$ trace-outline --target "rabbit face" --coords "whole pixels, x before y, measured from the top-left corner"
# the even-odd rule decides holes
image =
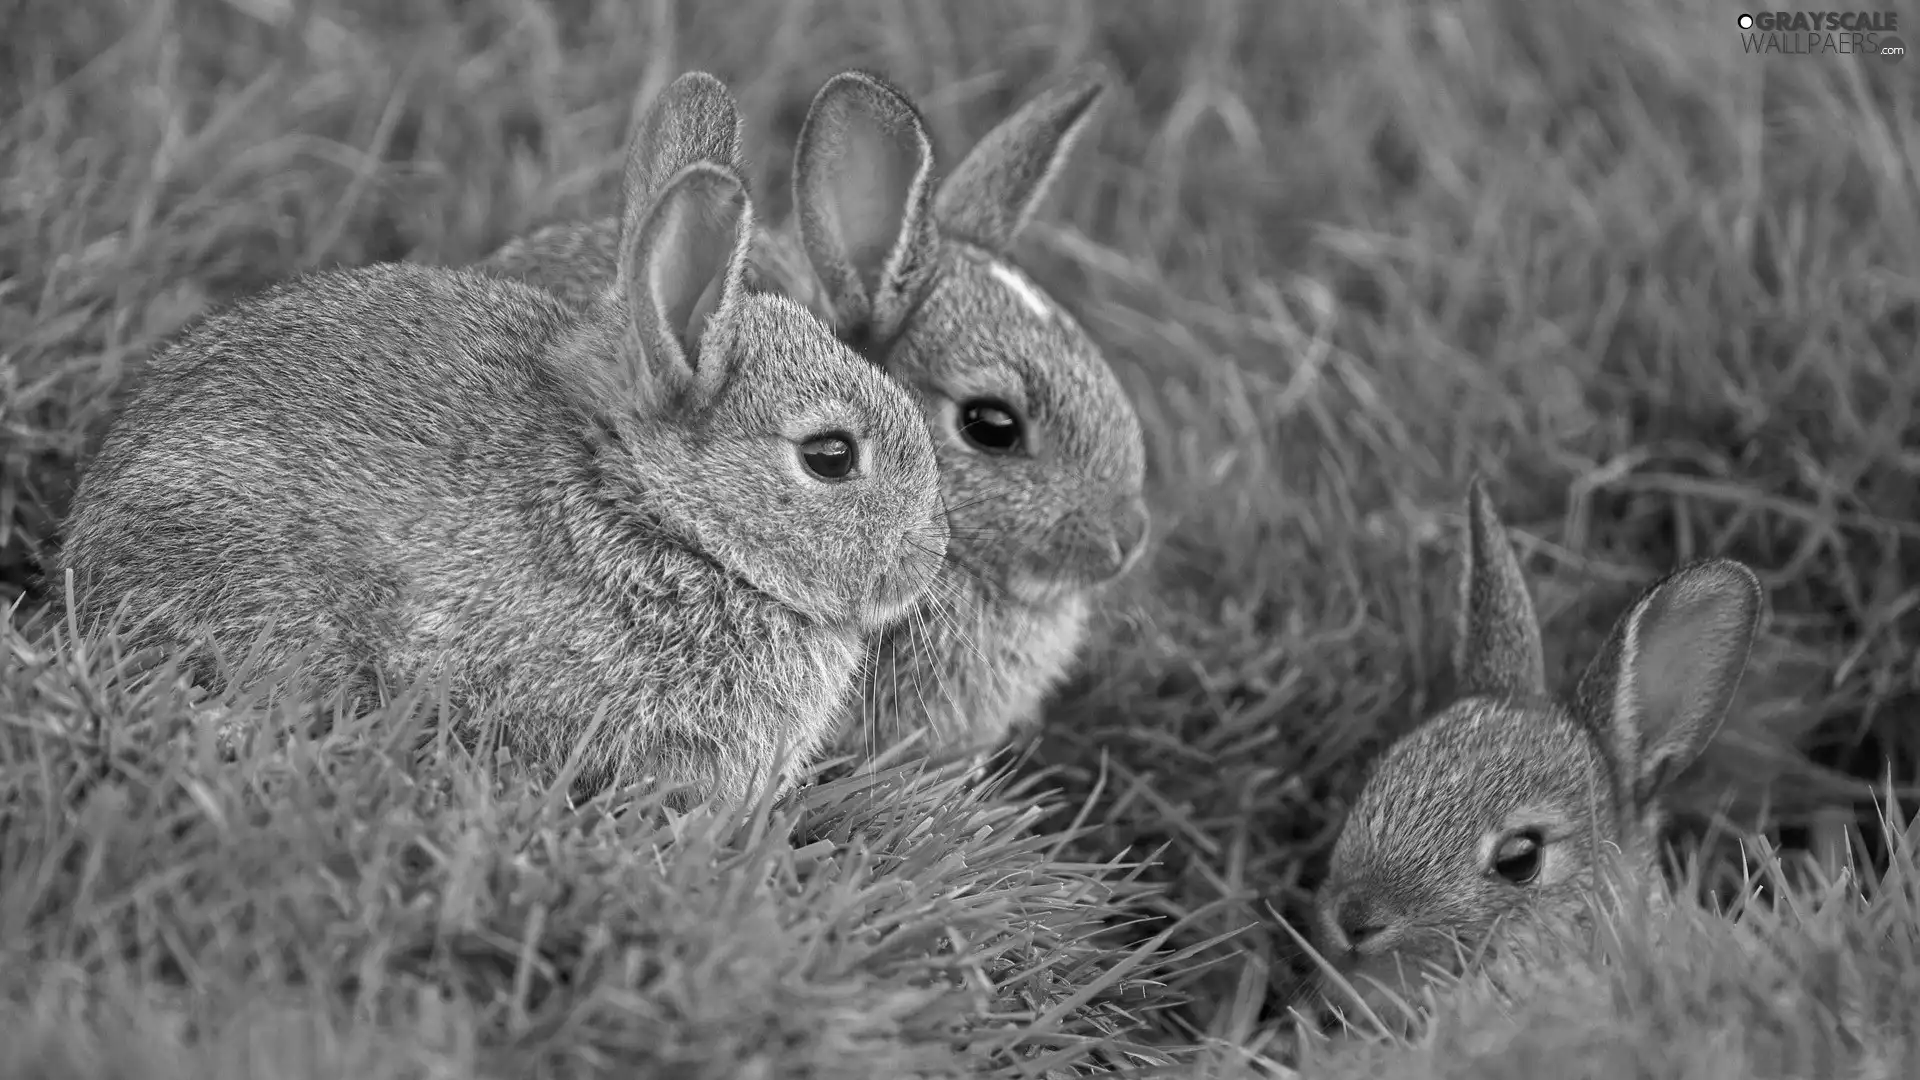
[[[648,478],[670,498],[671,512],[708,553],[780,603],[815,620],[874,632],[901,616],[922,594],[942,567],[948,534],[936,469],[923,424],[906,393],[827,334],[813,317],[784,297],[752,294],[729,315],[727,338],[752,344],[732,351],[727,385],[671,444],[670,461],[653,454]]]
[[[1522,569],[1486,490],[1476,479],[1470,489],[1466,551],[1459,582],[1462,601],[1454,662],[1460,701],[1393,745],[1364,787],[1335,845],[1327,879],[1317,898],[1314,932],[1320,952],[1368,1005],[1411,987],[1424,967],[1454,972],[1480,951],[1501,951],[1517,935],[1582,925],[1602,863],[1614,866],[1656,898],[1661,881],[1653,857],[1666,787],[1700,754],[1722,719],[1743,672],[1762,609],[1763,591],[1752,570],[1726,559],[1707,559],[1678,569],[1648,588],[1619,620],[1565,705],[1547,693],[1540,630]],[[1323,972],[1322,992],[1337,1003],[1343,981]]]
[[[1334,849],[1327,879],[1316,900],[1315,947],[1364,998],[1380,992],[1369,983],[1374,979],[1405,995],[1425,966],[1456,972],[1477,950],[1497,950],[1496,929],[1520,924],[1537,915],[1578,913],[1601,846],[1621,847],[1623,834],[1612,807],[1613,782],[1597,743],[1566,711],[1551,702],[1472,698],[1456,704],[1394,745],[1366,784]]]
[[[1119,382],[1076,322],[1007,262],[968,245],[947,242],[943,264],[915,317],[884,360],[888,372],[918,390],[938,459],[948,508],[957,539],[948,556],[970,573],[1032,606],[1048,606],[1119,577],[1137,561],[1146,543],[1150,520],[1142,496],[1144,465],[1139,422]]]
[[[584,355],[615,357],[611,370],[630,405],[621,442],[633,467],[627,481],[670,529],[758,591],[811,621],[863,635],[885,628],[920,597],[943,565],[947,536],[934,459],[923,425],[908,393],[836,339],[828,328],[792,299],[751,291],[744,281],[754,230],[750,198],[737,174],[706,160],[678,171],[650,201],[652,165],[642,140],[631,153],[616,281],[588,314],[587,325],[613,337]],[[581,370],[607,372],[608,366],[588,361]]]
[[[795,149],[794,184],[796,240],[819,285],[818,299],[839,330],[895,378],[918,391],[939,460],[955,536],[950,561],[988,592],[1051,615],[1084,603],[1086,591],[1116,579],[1139,560],[1150,521],[1142,496],[1144,465],[1139,421],[1112,371],[1077,323],[1011,264],[1007,257],[1085,128],[1104,89],[1103,73],[1088,67],[1036,97],[986,134],[951,170],[938,170],[927,124],[904,94],[870,73],[847,70],[828,80],[815,97]]]

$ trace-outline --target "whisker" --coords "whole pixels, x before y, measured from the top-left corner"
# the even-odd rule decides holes
[[[914,537],[907,537],[904,542],[920,553],[931,556],[939,557],[944,553],[926,542]]]
[[[889,742],[904,738],[908,733],[909,719],[903,714],[907,699],[901,666],[903,653],[908,659],[908,678],[913,670],[912,658],[920,651],[916,646],[918,640],[928,640],[925,624],[925,605],[914,610],[913,616],[903,628],[904,649],[897,644],[893,650],[892,689],[890,697],[894,705],[893,730],[889,736]],[[912,699],[918,704],[923,723],[927,709],[919,679],[912,679]]]
[[[948,665],[941,661],[947,651],[947,637],[965,643],[965,636],[957,633],[955,598],[962,593],[958,582],[943,575],[929,589],[926,597],[895,630],[891,645],[890,696],[894,705],[893,728],[887,737],[888,741],[909,736],[909,727],[928,729],[928,736],[938,733],[941,726],[935,722],[941,702],[957,709],[961,703],[944,676]],[[929,669],[935,685],[930,688],[920,675],[921,669]],[[912,724],[907,709],[917,708],[920,724]],[[937,701],[928,701],[929,691],[937,695]]]
[[[1003,537],[1004,533],[999,530],[987,529],[970,530],[960,529],[949,529],[949,541],[985,541],[998,539]]]
[[[991,599],[1004,599],[1010,596],[1010,591],[995,581],[987,577],[974,567],[955,558],[950,550],[945,562],[947,566],[970,578]]]
[[[942,613],[946,619],[951,639],[966,649],[979,664],[980,669],[992,671],[993,667],[984,653],[980,651],[978,639],[961,624],[961,601],[965,599],[959,594],[959,582],[949,580],[946,584],[949,590]]]
[[[948,505],[946,511],[949,518],[953,515],[989,503],[994,500],[1006,498],[1010,495],[1008,491],[991,491],[957,503]]]
[[[917,677],[913,683],[913,689],[914,697],[918,705],[923,729],[932,728],[931,713],[925,697],[925,687]],[[920,630],[924,633],[924,624],[920,622],[920,612],[916,612],[916,622]],[[936,678],[938,678],[939,665],[935,663],[934,667]]]
[[[860,726],[860,749],[863,759],[858,765],[864,765],[878,750],[878,729],[881,713],[881,703],[878,693],[865,693],[861,703]],[[872,669],[869,673],[869,685],[877,684],[882,675],[879,665],[882,658],[876,651],[871,657]]]
[[[934,666],[936,688],[949,713],[956,715],[963,725],[972,720],[961,687],[954,684],[953,676],[957,675],[950,664],[940,663]],[[948,596],[946,603],[938,605],[930,614],[938,618],[944,629],[944,643],[950,652],[954,645],[973,653],[973,643],[960,620],[958,607]],[[950,587],[957,589],[957,584],[949,582]],[[975,652],[974,656],[984,662]]]
[[[971,720],[972,716],[960,687],[954,685],[950,676],[958,674],[950,664],[939,662],[941,657],[957,652],[972,656],[974,670],[991,671],[991,666],[979,648],[978,639],[969,632],[961,617],[963,596],[958,581],[948,579],[923,612],[928,622],[941,628],[944,635],[936,642],[929,636],[929,644],[938,644],[939,648],[927,650],[934,657],[933,672],[939,697],[951,712],[958,714],[963,723]],[[978,611],[976,606],[968,604],[965,610]],[[917,687],[923,694],[925,687]]]

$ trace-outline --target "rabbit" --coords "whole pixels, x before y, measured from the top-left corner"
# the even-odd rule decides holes
[[[399,263],[318,272],[282,283],[206,317],[164,350],[79,484],[55,573],[70,572],[84,629],[124,619],[134,641],[242,654],[266,631],[265,662],[305,656],[301,674],[364,694],[437,674],[464,716],[497,718],[502,736],[537,768],[555,769],[580,747],[575,797],[646,776],[679,789],[678,803],[742,797],[788,751],[783,790],[840,719],[870,636],[909,611],[941,573],[948,531],[931,444],[914,400],[789,298],[747,291],[742,282],[753,213],[747,186],[720,154],[635,145],[628,156],[616,271],[598,297],[578,310],[533,286],[463,270]],[[672,124],[727,146],[739,130],[730,97],[716,81],[688,83]],[[696,157],[662,179],[656,163]],[[219,678],[197,652],[202,677]]]
[[[1423,965],[1458,973],[1469,955],[1487,957],[1543,928],[1581,926],[1599,869],[1608,869],[1657,905],[1663,903],[1656,845],[1665,820],[1661,801],[1675,777],[1700,755],[1722,722],[1746,666],[1762,613],[1763,589],[1750,568],[1722,557],[1693,562],[1660,579],[1637,598],[1581,675],[1570,701],[1547,692],[1540,631],[1524,577],[1483,482],[1474,479],[1468,497],[1468,541],[1461,578],[1461,619],[1455,650],[1457,700],[1389,747],[1344,821],[1314,903],[1314,945],[1333,971],[1319,974],[1321,1000],[1348,1004],[1347,985],[1369,1007],[1388,1000],[1379,984],[1407,998]]]
[[[784,293],[832,322],[841,337],[916,395],[933,439],[952,528],[946,571],[915,614],[875,636],[862,689],[835,750],[856,758],[885,741],[924,729],[933,744],[964,752],[995,747],[1036,721],[1043,703],[1076,661],[1096,596],[1140,561],[1152,524],[1144,495],[1144,449],[1139,418],[1112,370],[1081,326],[1013,264],[1008,254],[1087,126],[1104,89],[1103,72],[1090,65],[1033,99],[995,128],[939,183],[931,138],[917,109],[902,92],[872,73],[850,69],[827,79],[813,100],[797,142],[792,177],[795,213],[785,225],[756,237],[753,285]],[[479,265],[486,272],[530,280],[567,279],[561,298],[578,305],[612,274],[612,220],[552,225],[504,246]]]

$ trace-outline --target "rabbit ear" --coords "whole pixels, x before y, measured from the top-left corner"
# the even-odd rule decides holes
[[[1470,484],[1468,546],[1462,578],[1461,617],[1454,660],[1459,696],[1538,696],[1545,693],[1544,659],[1538,621],[1519,562],[1481,479],[1476,476]]]
[[[828,293],[842,335],[885,341],[895,335],[925,284],[937,241],[930,215],[933,186],[933,148],[922,118],[904,95],[871,73],[847,70],[828,79],[814,98],[798,139],[793,171],[794,203],[802,245]]]
[[[715,335],[741,294],[745,260],[752,232],[752,211],[743,180],[709,163],[694,163],[677,173],[633,230],[623,230],[618,275],[644,364],[658,386],[692,396],[694,404],[711,400],[725,381],[725,359],[729,350]]]
[[[1607,739],[1634,809],[1644,811],[1675,777],[1699,756],[1723,719],[1744,672],[1762,611],[1763,593],[1756,575],[1744,565],[1727,559],[1711,559],[1680,569],[1648,589],[1615,627],[1607,643],[1582,676],[1576,696],[1577,708],[1593,729]]]
[[[1040,202],[1078,138],[1084,133],[1105,87],[1104,70],[1088,63],[1076,69],[1067,80],[1037,96],[987,134],[942,184],[935,201],[935,218],[943,231],[999,254],[1010,248]]]
[[[706,161],[742,176],[746,174],[743,160],[744,124],[732,95],[721,81],[707,72],[691,71],[676,78],[646,107],[638,110],[629,134],[623,184],[625,216],[630,227],[651,207],[663,184],[688,165]]]

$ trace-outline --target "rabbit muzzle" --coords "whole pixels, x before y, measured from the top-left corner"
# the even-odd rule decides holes
[[[1140,496],[1130,496],[1096,512],[1075,510],[1059,519],[1051,528],[1045,542],[1016,563],[1009,584],[1013,596],[1034,607],[1048,607],[1071,595],[1109,585],[1131,571],[1143,558],[1151,531],[1151,516]]]
[[[1416,934],[1398,938],[1398,948],[1383,934],[1381,948],[1353,948],[1341,952],[1326,943],[1318,947],[1331,970],[1318,971],[1314,984],[1322,1004],[1350,1015],[1368,1013],[1387,1024],[1406,1019],[1405,1005],[1417,1005],[1422,998],[1421,989],[1429,983],[1461,972],[1461,950],[1441,934]]]
[[[1314,946],[1334,971],[1320,973],[1321,994],[1335,1006],[1350,1001],[1356,995],[1379,1014],[1378,1004],[1387,1000],[1380,985],[1405,998],[1416,994],[1419,985],[1436,972],[1455,973],[1462,968],[1466,951],[1461,942],[1441,928],[1417,921],[1386,898],[1359,887],[1333,887],[1323,891],[1315,909]]]
[[[899,541],[895,560],[877,576],[856,617],[861,631],[866,634],[877,633],[898,622],[923,601],[944,567],[946,560],[946,524],[943,516],[919,529],[904,532]]]

